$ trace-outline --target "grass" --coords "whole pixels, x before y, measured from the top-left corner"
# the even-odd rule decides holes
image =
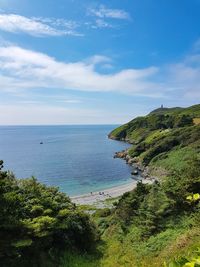
[[[146,143],[148,144],[152,143],[155,139],[163,138],[161,137],[167,136],[167,134],[171,131],[168,129],[164,130],[156,130],[151,132],[145,140]]]
[[[66,252],[63,257],[60,267],[96,267],[100,266],[100,265],[99,258],[98,260],[95,256],[86,254],[78,254],[67,252]]]
[[[151,237],[148,241],[144,242],[139,242],[135,241],[135,244],[131,242],[130,236],[126,238],[121,240],[113,238],[107,241],[107,248],[102,259],[96,263],[96,266],[107,267],[160,267],[164,266],[164,262],[168,262],[174,259],[174,258],[178,258],[184,255],[190,255],[200,247],[199,236],[199,230],[195,228],[181,233],[181,230],[171,229],[165,231],[156,236]],[[88,265],[89,267],[94,265]]]
[[[115,225],[113,229],[109,229],[109,233],[105,236],[106,248],[102,258],[97,266],[106,267],[164,267],[164,262],[169,262],[180,257],[184,256],[186,257],[193,254],[200,246],[200,230],[198,226],[194,223],[192,218],[188,217],[184,217],[182,220],[178,220],[174,227],[167,229],[156,235],[152,236],[148,239],[144,240],[140,238],[140,232],[139,228],[135,226],[131,229],[129,229],[129,233],[127,235],[121,234],[119,228],[118,230]]]
[[[96,206],[91,204],[92,205],[77,205],[77,209],[80,211],[86,211],[84,212],[91,211],[96,211],[97,210]]]
[[[172,243],[160,254],[158,259],[163,261],[164,258],[166,262],[171,262],[172,258],[173,259],[177,260],[183,257],[188,258],[190,258],[193,254],[194,256],[195,251],[199,250],[200,246],[200,231],[199,227],[195,227],[190,230],[187,231],[178,237],[176,238],[175,242]],[[169,256],[170,254],[170,258]]]
[[[116,202],[121,198],[119,197],[112,197],[114,198],[109,198],[104,201],[106,205],[107,203],[109,205],[110,204],[111,205]]]
[[[128,136],[127,134],[129,140],[134,143],[138,143],[139,142],[143,139],[147,137],[145,136],[148,136],[149,132],[149,130],[144,128],[140,128],[138,129],[137,129],[129,133],[128,132]]]
[[[176,170],[180,170],[187,166],[187,161],[193,157],[193,156],[196,152],[194,147],[190,146],[187,147],[175,149],[167,153],[164,153],[160,155],[153,160],[150,165],[151,166],[157,167],[165,169],[169,171]]]

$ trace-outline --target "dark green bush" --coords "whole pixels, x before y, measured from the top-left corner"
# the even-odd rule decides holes
[[[49,254],[51,250],[64,249],[86,251],[94,247],[97,237],[97,233],[94,224],[90,221],[89,216],[78,211],[75,206],[65,194],[60,192],[56,187],[48,187],[40,183],[34,178],[23,180],[18,180],[10,173],[0,170],[0,258],[1,266],[10,266],[20,260],[22,262],[28,260],[37,261],[45,254]],[[0,169],[2,168],[3,162],[0,162]],[[24,266],[22,264],[18,266]]]

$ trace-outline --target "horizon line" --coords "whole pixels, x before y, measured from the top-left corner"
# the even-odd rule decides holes
[[[8,125],[4,124],[6,125],[2,124],[2,126],[0,123],[0,127],[4,127],[7,126],[5,127],[14,126],[102,126],[106,125],[104,126],[109,125],[121,125],[121,123],[106,123],[104,124],[6,124]]]

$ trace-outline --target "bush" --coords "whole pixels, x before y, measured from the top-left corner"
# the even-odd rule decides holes
[[[17,180],[11,173],[2,171],[3,161],[0,164],[0,248],[0,260],[3,266],[11,266],[17,259],[23,261],[27,259],[35,261],[40,259],[40,255],[47,254],[53,249],[55,250],[59,248],[74,249],[82,251],[86,251],[94,248],[97,237],[97,232],[94,224],[90,221],[89,216],[78,211],[76,207],[65,194],[60,192],[56,187],[48,187],[40,183],[34,178],[23,180]]]

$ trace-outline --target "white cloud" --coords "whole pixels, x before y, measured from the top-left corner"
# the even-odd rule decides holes
[[[95,24],[93,27],[94,28],[113,28],[115,27],[111,24],[102,19],[96,19]]]
[[[97,70],[103,68],[107,64],[113,63],[111,59],[101,55],[97,55],[85,60],[71,63],[61,62],[45,54],[25,49],[15,46],[5,46],[0,48],[0,86],[1,90],[7,91],[15,93],[19,91],[38,88],[45,90],[45,88],[54,88],[83,91],[98,92],[114,92],[139,96],[171,99],[175,98],[182,99],[189,97],[190,99],[199,97],[200,87],[200,54],[192,54],[187,56],[180,62],[169,65],[158,67],[151,66],[147,68],[139,69],[126,69],[116,72],[109,72],[109,74],[103,74]]]
[[[200,89],[200,54],[193,54],[186,56],[182,61],[175,64],[169,65],[167,66],[167,70],[166,81],[168,81],[168,86],[170,89],[170,85],[175,93],[181,97],[188,99],[188,98],[196,100],[200,100],[200,93],[199,95]]]
[[[80,36],[81,34],[76,32],[75,30],[78,26],[75,22],[71,21],[67,21],[62,19],[46,18],[29,18],[27,17],[14,14],[0,14],[0,30],[1,30],[14,33],[25,33],[34,36],[38,37],[51,36],[58,36],[69,35]]]
[[[92,15],[98,17],[102,19],[105,18],[118,19],[122,19],[126,20],[130,19],[130,17],[129,13],[123,10],[119,9],[110,9],[104,6],[105,5],[100,5],[98,9],[91,8],[87,11]]]
[[[125,69],[119,72],[111,74],[102,74],[96,71],[96,64],[103,64],[110,61],[110,59],[106,57],[97,55],[88,60],[72,63],[68,63],[56,61],[55,59],[44,54],[25,49],[15,46],[9,46],[7,47],[0,47],[0,70],[1,74],[0,81],[0,88],[11,91],[15,91],[20,88],[22,89],[37,88],[59,88],[84,91],[96,91],[103,92],[112,91],[131,94],[138,93],[144,94],[148,89],[148,94],[153,96],[153,92],[155,93],[161,85],[151,82],[151,78],[158,72],[158,68],[152,67],[141,69]]]
[[[110,58],[106,56],[98,55],[94,55],[96,56],[91,57],[85,61],[86,63],[94,65],[97,64],[103,63],[107,63],[112,62],[111,58]]]

